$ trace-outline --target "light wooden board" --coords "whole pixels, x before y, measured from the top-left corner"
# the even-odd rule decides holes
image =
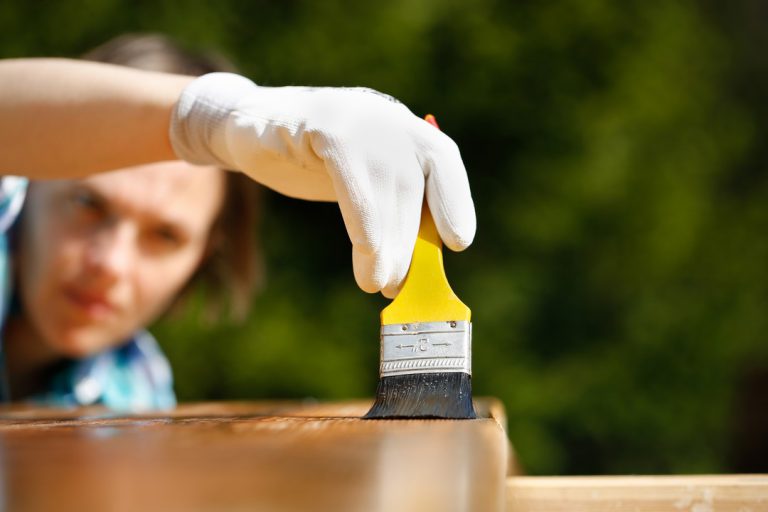
[[[370,402],[330,404],[263,403],[223,403],[186,405],[167,415],[115,416],[96,409],[64,411],[18,407],[0,409],[0,463],[2,510],[152,511],[320,510],[401,511],[502,510],[504,506],[504,485],[510,453],[500,404],[492,400],[477,400],[480,419],[467,421],[361,420]]]
[[[604,477],[510,477],[507,482],[507,512],[768,512],[768,475],[697,475],[693,476],[626,476]]]

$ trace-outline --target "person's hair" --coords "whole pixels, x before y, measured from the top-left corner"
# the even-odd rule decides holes
[[[253,180],[238,172],[226,172],[225,196],[222,208],[212,226],[204,260],[177,298],[176,305],[182,304],[199,284],[204,287],[206,316],[219,315],[227,309],[233,319],[242,320],[249,311],[253,297],[263,278],[262,254],[256,238],[259,222],[261,189]],[[166,36],[155,34],[126,34],[115,38],[84,54],[82,59],[125,66],[145,70],[195,76],[218,71],[235,71],[235,66],[222,56],[208,52],[204,53],[188,51]]]

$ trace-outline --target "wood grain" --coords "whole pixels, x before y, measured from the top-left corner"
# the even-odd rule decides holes
[[[76,510],[81,511],[164,510],[204,511],[257,510],[282,511],[307,510],[503,510],[504,485],[510,454],[501,406],[494,400],[477,400],[479,420],[360,420],[371,402],[312,404],[261,402],[190,404],[164,415],[116,416],[99,409],[63,411],[22,407],[0,408],[0,467],[3,510]]]
[[[507,482],[507,512],[718,512],[768,512],[768,475],[696,475],[692,476],[631,476],[587,477],[510,477]]]

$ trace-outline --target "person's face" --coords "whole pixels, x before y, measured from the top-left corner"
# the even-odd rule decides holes
[[[152,322],[169,304],[195,271],[204,255],[211,226],[221,208],[224,194],[224,173],[217,168],[192,166],[183,162],[164,162],[99,175],[85,179],[34,183],[30,188],[20,230],[20,245],[17,259],[19,291],[24,313],[49,347],[68,357],[82,357],[122,343],[136,330]]]

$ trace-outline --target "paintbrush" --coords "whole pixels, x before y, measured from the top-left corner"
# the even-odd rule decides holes
[[[476,419],[471,392],[471,311],[452,291],[444,271],[441,240],[425,201],[422,210],[421,222],[408,274],[399,295],[381,312],[380,376],[374,405],[364,418],[370,419],[399,418],[427,418]],[[437,127],[434,117],[430,115],[425,120]]]

